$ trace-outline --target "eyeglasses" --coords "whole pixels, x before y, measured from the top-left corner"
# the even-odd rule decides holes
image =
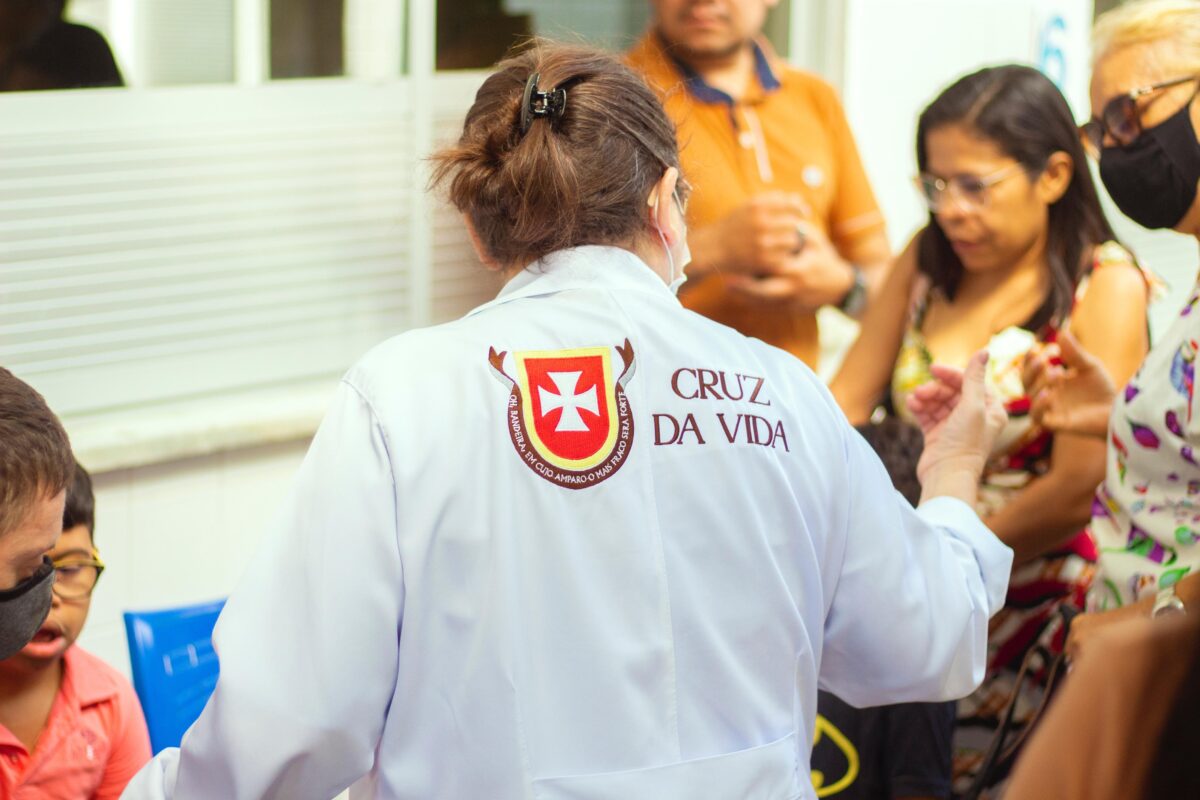
[[[55,569],[55,581],[53,589],[62,599],[83,599],[91,595],[100,575],[106,567],[97,550],[92,548],[92,558],[84,558],[74,554],[65,556],[52,562]]]
[[[967,210],[976,210],[986,207],[990,188],[1021,171],[1025,168],[1019,163],[1001,169],[986,176],[960,175],[945,179],[926,173],[920,174],[913,180],[931,212],[938,213],[946,208],[947,197],[953,196],[959,205]]]
[[[1143,132],[1137,100],[1166,89],[1194,81],[1198,82],[1197,89],[1200,93],[1200,76],[1193,75],[1135,89],[1115,97],[1105,105],[1099,118],[1094,117],[1079,127],[1080,135],[1090,155],[1097,157],[1101,151],[1106,133],[1123,148],[1131,145]]]
[[[678,210],[681,216],[686,219],[687,201],[681,199],[677,189],[673,189],[672,196]]]

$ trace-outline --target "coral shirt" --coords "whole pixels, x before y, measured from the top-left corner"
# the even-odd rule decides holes
[[[129,681],[104,662],[75,645],[64,653],[63,681],[46,724],[32,753],[4,726],[0,724],[0,796],[8,800],[44,800],[48,798],[94,798],[98,800],[117,799],[132,776],[152,757],[147,729],[139,702]]]
[[[626,54],[627,61],[659,92],[667,112],[677,126],[683,172],[693,189],[688,208],[688,223],[699,228],[716,222],[759,194],[782,191],[800,195],[813,213],[808,222],[824,231],[844,259],[854,262],[863,243],[884,234],[884,224],[842,108],[832,88],[820,78],[777,62],[764,43],[756,43],[756,79],[743,97],[737,100],[710,86],[667,53],[660,37],[651,31]],[[815,368],[818,354],[818,335],[815,314],[743,301],[728,291],[720,275],[691,280],[680,295],[684,305],[717,321],[786,350]]]

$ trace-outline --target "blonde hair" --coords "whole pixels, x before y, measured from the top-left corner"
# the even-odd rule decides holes
[[[1200,0],[1138,0],[1125,3],[1103,14],[1097,20],[1092,32],[1093,64],[1113,51],[1133,45],[1156,44],[1161,45],[1160,61],[1175,69],[1200,73]]]

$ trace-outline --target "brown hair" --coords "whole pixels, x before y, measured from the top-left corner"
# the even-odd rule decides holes
[[[881,422],[858,425],[856,429],[878,455],[895,487],[914,507],[919,504],[922,490],[917,473],[917,465],[923,452],[924,442],[923,434],[919,428],[894,416],[887,416]]]
[[[922,173],[929,168],[928,137],[935,129],[956,123],[967,126],[1021,164],[1032,181],[1041,173],[1054,153],[1066,152],[1072,160],[1073,178],[1063,195],[1048,208],[1046,255],[1050,274],[1050,287],[1042,306],[1022,327],[1037,331],[1048,323],[1061,324],[1070,314],[1077,284],[1090,260],[1093,247],[1116,238],[1102,209],[1074,118],[1062,93],[1047,76],[1029,66],[1003,65],[985,68],[961,78],[941,92],[919,117],[917,135],[917,163]],[[918,266],[948,301],[954,302],[965,269],[936,216],[932,214],[918,241]]]
[[[63,530],[67,531],[81,525],[86,527],[94,544],[95,541],[95,500],[91,476],[82,466],[76,463],[73,472],[73,477],[67,488],[63,519]]]
[[[67,435],[60,422],[37,391],[0,366],[0,536],[5,535],[20,523],[32,504],[38,500],[55,496],[70,484],[75,474],[75,463]]]
[[[457,143],[433,155],[432,187],[448,182],[449,201],[469,218],[487,253],[503,267],[527,264],[557,250],[588,244],[628,244],[646,228],[646,197],[668,167],[679,167],[675,128],[653,92],[640,77],[610,54],[593,48],[534,40],[522,51],[500,62],[478,91]],[[540,73],[538,89],[546,93],[556,87],[566,89],[565,109],[560,117],[535,118],[523,136],[520,129],[521,103],[526,83],[532,73]],[[687,191],[681,180],[680,199]]]

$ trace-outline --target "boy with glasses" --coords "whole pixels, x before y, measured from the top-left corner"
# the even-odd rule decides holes
[[[10,657],[27,644],[47,616],[52,600],[53,568],[44,554],[53,547],[60,534],[65,493],[74,469],[74,460],[67,434],[40,394],[0,366],[0,660]]]
[[[0,662],[0,796],[7,798],[42,797],[117,799],[131,778],[151,756],[147,727],[131,683],[111,667],[74,644],[86,620],[92,592],[104,567],[93,541],[94,498],[88,473],[78,463],[66,497],[61,538],[48,554],[56,570],[51,611],[31,642],[16,655]]]

